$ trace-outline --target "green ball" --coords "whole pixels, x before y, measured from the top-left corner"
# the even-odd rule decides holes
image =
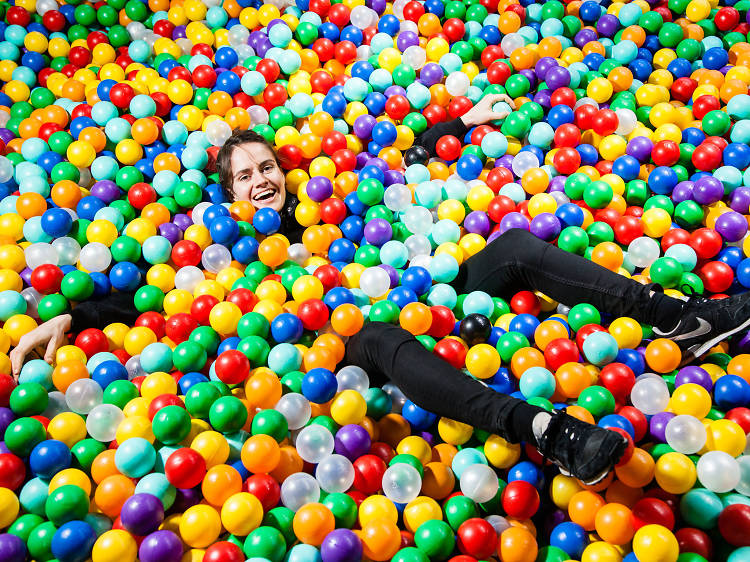
[[[144,176],[138,169],[133,166],[125,166],[118,171],[115,177],[115,183],[122,189],[127,191],[135,184],[144,181]]]
[[[209,326],[199,326],[198,328],[194,329],[189,338],[189,341],[194,342],[202,346],[208,355],[214,355],[216,352],[221,341],[221,339],[217,332]]]
[[[192,208],[200,202],[202,198],[202,189],[196,184],[189,181],[182,181],[175,189],[174,198],[178,205],[184,208]]]
[[[252,531],[246,538],[243,545],[243,552],[249,558],[264,558],[272,562],[281,562],[284,558],[286,552],[287,544],[281,532],[273,527],[261,526]]]
[[[29,102],[36,108],[43,108],[53,104],[56,99],[55,95],[48,89],[44,87],[37,87],[32,90]]]
[[[626,184],[625,199],[628,204],[633,205],[642,206],[646,201],[650,195],[650,191],[646,182],[642,180],[632,180]]]
[[[91,467],[94,461],[99,454],[106,450],[106,446],[102,443],[91,438],[87,438],[77,442],[71,449],[71,452],[78,467],[86,472],[90,472]]]
[[[118,262],[127,261],[133,263],[137,263],[141,256],[141,247],[137,240],[128,236],[124,235],[117,238],[110,247],[113,259]]]
[[[134,304],[137,310],[142,313],[150,311],[160,312],[162,309],[163,303],[165,296],[163,291],[157,287],[152,285],[145,285],[137,290],[134,296]]]
[[[613,188],[607,183],[603,181],[594,181],[587,186],[584,190],[583,198],[585,203],[590,207],[596,209],[601,209],[610,204],[614,195]]]
[[[595,246],[602,242],[614,242],[614,231],[610,225],[601,221],[595,221],[590,225],[586,231],[589,237],[591,246]]]
[[[565,551],[558,547],[552,546],[545,546],[540,549],[538,554],[537,559],[544,562],[564,562],[570,559],[570,556]]]
[[[574,226],[570,226],[563,229],[563,230],[558,238],[558,247],[569,252],[580,255],[583,255],[589,244],[589,237],[585,230],[579,227]]]
[[[249,359],[252,368],[255,368],[266,365],[268,356],[270,352],[270,345],[266,340],[258,336],[247,336],[241,340],[237,347],[237,349],[245,355]]]
[[[357,519],[357,505],[354,499],[346,493],[333,493],[327,495],[321,502],[324,506],[328,507],[334,516],[336,528],[347,528],[351,529],[354,525]]]
[[[147,4],[142,3],[138,0],[129,0],[125,5],[124,9],[126,14],[131,20],[144,22],[147,18],[149,13]]]
[[[22,417],[11,422],[5,430],[4,439],[6,447],[13,453],[21,457],[25,457],[29,455],[34,447],[46,438],[46,431],[41,422],[36,419],[28,417]]]
[[[301,387],[305,374],[299,371],[292,371],[287,373],[280,379],[283,386],[291,392],[297,393],[301,393]]]
[[[138,396],[138,389],[131,381],[125,380],[115,380],[108,384],[103,395],[103,403],[112,404],[117,406],[121,409],[124,409],[128,402]]]
[[[389,395],[380,388],[374,387],[366,389],[363,395],[367,405],[367,415],[373,419],[378,420],[389,413],[390,413],[392,405],[392,401]]]
[[[295,32],[298,41],[305,46],[310,45],[316,40],[317,40],[319,35],[317,27],[310,22],[302,22],[297,25]]]
[[[53,523],[58,526],[70,521],[77,520],[82,520],[87,514],[89,510],[89,497],[83,489],[77,486],[68,484],[61,486],[50,493],[45,503],[45,513],[48,519]]]
[[[472,21],[482,23],[488,15],[488,11],[486,7],[480,4],[473,4],[467,9],[466,14],[466,21]]]
[[[44,519],[40,516],[36,514],[29,514],[31,513],[22,515],[12,523],[8,529],[8,533],[17,536],[26,542],[35,528],[44,523]]]
[[[590,177],[581,173],[573,173],[565,180],[564,189],[566,195],[573,200],[580,200],[583,198],[584,190],[592,181]]]
[[[451,528],[456,532],[461,524],[467,520],[479,516],[479,512],[476,503],[466,496],[461,495],[452,497],[445,502],[444,508],[445,517]]]
[[[398,306],[393,301],[385,300],[381,300],[372,305],[369,312],[368,317],[370,321],[375,321],[395,324],[399,318],[400,310]]]
[[[43,323],[51,319],[66,313],[70,311],[70,305],[67,298],[61,294],[57,293],[46,295],[39,301],[37,312]]]
[[[707,113],[702,120],[702,129],[706,135],[713,136],[721,136],[728,132],[732,124],[730,116],[726,112],[718,110],[714,110]]]
[[[501,133],[520,139],[522,139],[527,134],[531,126],[531,121],[528,115],[519,111],[515,111],[506,117],[501,127]]]
[[[699,226],[704,218],[702,207],[694,201],[690,200],[685,200],[677,204],[674,211],[674,220],[679,226],[691,229]]]
[[[380,249],[374,245],[362,244],[355,252],[354,262],[363,265],[366,267],[373,267],[378,265],[381,263],[380,258]]]
[[[395,556],[391,560],[391,562],[429,562],[429,557],[416,547],[407,547],[398,551]]]
[[[649,270],[652,281],[660,285],[665,288],[669,288],[676,287],[680,280],[684,271],[681,264],[675,259],[670,257],[661,257],[654,261]]]
[[[78,302],[87,300],[94,293],[94,283],[89,274],[83,271],[76,270],[70,272],[63,277],[61,284],[61,291],[65,298]]]
[[[107,34],[109,41],[112,46],[116,48],[124,46],[128,44],[131,40],[130,34],[124,26],[117,24],[111,26]]]
[[[568,314],[568,323],[573,331],[579,331],[584,326],[588,324],[601,324],[601,316],[598,310],[592,305],[585,303],[580,303],[571,308]]]
[[[393,69],[392,76],[395,84],[404,87],[406,87],[415,82],[416,78],[416,72],[412,66],[402,63]]]
[[[40,414],[44,411],[48,404],[49,398],[47,391],[41,384],[34,382],[19,384],[11,393],[9,400],[9,408],[18,416],[31,416]]]
[[[367,178],[359,183],[356,191],[357,195],[361,202],[367,206],[371,206],[379,204],[383,200],[384,190],[383,184],[378,180],[374,178]]]
[[[413,131],[415,135],[419,135],[427,129],[428,123],[426,119],[422,114],[417,112],[413,112],[406,115],[402,123]]]
[[[198,343],[188,340],[178,344],[175,348],[172,357],[175,368],[182,372],[196,372],[201,370],[205,365],[208,357],[205,349]]]
[[[498,340],[496,347],[501,357],[504,362],[509,362],[515,352],[525,347],[529,347],[530,343],[526,336],[519,332],[509,331],[502,335]]]
[[[30,534],[27,543],[27,547],[32,559],[45,562],[54,559],[51,549],[52,539],[58,529],[51,521],[46,521],[33,529]]]
[[[191,386],[187,391],[185,395],[185,403],[186,409],[191,416],[202,419],[208,419],[210,411],[211,405],[221,397],[221,393],[216,386],[208,382],[201,382]]]
[[[592,385],[582,391],[578,398],[577,404],[590,412],[596,419],[606,415],[614,413],[615,405],[614,397],[610,391],[602,386]]]
[[[167,445],[173,445],[178,443],[187,437],[190,432],[191,426],[191,418],[188,412],[183,408],[177,405],[169,405],[158,410],[152,421],[152,428],[154,435],[158,440]]]
[[[230,433],[238,430],[242,428],[247,420],[248,413],[246,408],[240,399],[234,396],[223,396],[214,402],[211,406],[209,412],[209,421],[216,431],[224,433]]]
[[[266,409],[257,413],[253,419],[251,426],[251,431],[252,435],[264,434],[272,437],[279,443],[288,436],[289,429],[287,420],[281,413],[273,409]]]
[[[296,537],[293,528],[294,511],[284,506],[279,506],[269,511],[264,517],[262,523],[265,527],[270,527],[279,531],[282,535],[285,541],[290,544],[296,542]]]
[[[47,141],[52,151],[62,155],[66,153],[68,147],[73,141],[72,135],[64,131],[59,131],[52,134]],[[59,164],[52,168],[54,170]]]
[[[430,558],[442,560],[448,558],[452,552],[455,545],[454,534],[449,524],[441,520],[428,520],[421,524],[414,535],[415,546]]]
[[[74,13],[74,17],[77,23],[85,26],[89,26],[95,22],[97,14],[93,6],[82,4],[75,8]]]
[[[96,13],[96,18],[100,25],[111,28],[116,25],[119,19],[118,16],[118,12],[110,6],[105,5],[99,7]]]
[[[411,454],[402,453],[396,455],[389,461],[388,466],[392,466],[396,464],[407,464],[411,466],[416,469],[419,473],[422,478],[424,475],[424,470],[421,461]]]

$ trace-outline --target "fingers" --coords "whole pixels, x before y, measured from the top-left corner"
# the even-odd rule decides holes
[[[55,356],[57,350],[60,346],[61,340],[61,335],[56,332],[50,340],[47,346],[44,358],[46,362],[51,364],[54,362]]]
[[[25,357],[29,350],[21,346],[17,346],[10,354],[9,357],[11,362],[12,372],[13,376],[17,379],[24,361]]]
[[[493,112],[493,116],[492,119],[503,119],[510,115],[510,112],[505,111],[503,112]]]

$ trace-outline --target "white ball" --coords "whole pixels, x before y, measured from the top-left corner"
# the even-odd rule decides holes
[[[289,429],[294,430],[303,427],[311,417],[311,407],[309,401],[302,395],[298,393],[289,393],[281,397],[274,408],[281,413],[286,418]]]
[[[297,435],[295,442],[295,446],[301,458],[305,461],[313,464],[317,464],[330,455],[334,449],[334,438],[330,431],[322,425],[317,424],[313,424],[303,428]]]
[[[668,421],[665,431],[665,435],[667,444],[678,452],[688,455],[696,453],[705,445],[707,438],[706,428],[701,421],[694,417],[689,415],[678,415]]]
[[[632,405],[642,412],[646,415],[654,415],[665,410],[669,403],[670,395],[666,384],[663,381],[648,377],[637,381],[631,390],[630,398]]]
[[[318,482],[312,475],[302,472],[291,475],[285,479],[281,486],[281,500],[284,506],[294,511],[307,504],[317,502],[320,498],[320,488]]]
[[[115,439],[117,429],[119,425],[125,418],[124,413],[117,406],[110,404],[100,404],[92,409],[87,416],[86,423],[87,431],[92,438],[102,442],[109,442]]]
[[[499,480],[493,469],[486,465],[477,463],[466,468],[462,473],[460,479],[460,487],[463,494],[478,503],[483,503],[488,501],[495,497],[499,489]]]
[[[701,456],[698,461],[697,466],[697,475],[699,480],[703,486],[712,491],[718,493],[723,493],[731,491],[740,483],[741,475],[740,466],[736,460],[730,455],[723,451],[711,451]]]
[[[202,270],[195,266],[184,266],[177,271],[174,282],[175,284],[175,288],[192,292],[201,281],[205,280],[205,276]]]
[[[342,455],[336,454],[332,454],[321,461],[316,468],[315,477],[321,488],[328,493],[341,493],[345,492],[352,486],[355,476],[355,470],[350,460]]]
[[[101,272],[107,269],[110,265],[112,256],[108,247],[102,243],[98,242],[90,242],[83,247],[80,253],[79,258],[81,266],[85,269],[94,272]]]
[[[88,414],[94,408],[102,403],[103,397],[103,389],[97,382],[91,379],[78,379],[69,385],[66,391],[65,396],[66,402],[71,411],[80,414]]]

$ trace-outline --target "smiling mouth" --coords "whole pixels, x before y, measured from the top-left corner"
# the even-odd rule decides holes
[[[274,188],[269,188],[261,191],[253,197],[253,201],[262,202],[268,201],[272,199],[276,196],[277,192]]]

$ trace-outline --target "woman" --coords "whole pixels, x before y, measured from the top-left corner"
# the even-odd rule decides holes
[[[407,331],[387,323],[371,322],[347,342],[344,363],[358,365],[368,373],[372,384],[382,385],[390,378],[412,402],[434,413],[501,435],[510,442],[530,442],[546,457],[586,483],[601,480],[625,452],[627,442],[621,435],[580,421],[562,412],[551,414],[541,408],[497,392],[449,365],[428,351]],[[644,286],[543,241],[525,231],[516,229],[503,234],[461,266],[457,278],[451,283],[460,293],[481,290],[493,295],[506,295],[522,289],[533,288],[568,306],[587,301],[602,310],[653,325],[657,335],[674,340],[689,357],[700,355],[721,340],[750,325],[750,300],[745,295],[723,300],[692,299],[684,302],[664,295],[656,286]],[[296,239],[302,229],[293,218],[297,199],[286,193],[284,175],[274,150],[260,135],[250,131],[238,131],[224,144],[216,160],[222,186],[230,200],[248,200],[257,208],[270,207],[282,216],[282,232]],[[11,354],[14,374],[18,374],[26,354],[36,347],[46,345],[45,361],[52,362],[56,349],[64,342],[66,333],[120,321],[132,326],[139,314],[130,294],[117,292],[104,301],[80,303],[71,313],[54,318],[23,337]],[[439,138],[449,133],[462,138],[470,127],[505,117],[491,108],[499,101],[513,102],[503,95],[487,96],[461,118],[431,128],[417,140],[431,154]]]

